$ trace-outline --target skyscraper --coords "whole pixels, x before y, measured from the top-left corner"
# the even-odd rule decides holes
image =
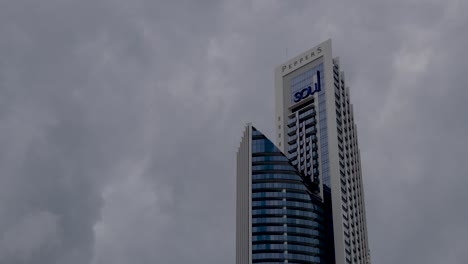
[[[344,74],[340,69],[339,59],[332,57],[330,39],[278,66],[275,71],[277,146],[251,125],[247,126],[238,154],[237,191],[237,238],[236,264],[255,263],[370,263],[360,159],[356,130],[353,115],[353,108],[349,98],[349,88],[345,85]]]

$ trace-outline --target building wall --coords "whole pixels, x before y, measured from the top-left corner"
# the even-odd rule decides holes
[[[365,212],[364,194],[363,187],[360,158],[360,154],[357,137],[357,128],[354,122],[353,110],[353,106],[350,102],[350,96],[349,87],[346,86],[344,72],[340,70],[339,58],[333,59],[334,89],[334,99],[336,114],[336,120],[338,135],[338,143],[339,175],[341,187],[341,202],[343,217],[343,224],[345,247],[345,259],[347,263],[370,263],[367,233],[367,228]]]
[[[251,263],[251,140],[252,128],[250,124],[248,124],[243,134],[240,146],[237,153],[237,165],[236,198],[236,264],[250,264]]]
[[[291,157],[302,156],[306,158],[307,152],[311,155],[315,154],[309,149],[296,147],[297,141],[293,141],[294,137],[290,136],[294,129],[298,136],[305,131],[298,121],[295,127],[290,124],[306,109],[313,107],[317,113],[314,117],[317,122],[317,131],[315,135],[318,139],[319,182],[322,183],[320,191],[323,199],[323,188],[329,187],[331,192],[331,209],[333,213],[333,234],[336,263],[366,263],[368,249],[362,181],[356,131],[352,111],[352,106],[349,102],[349,90],[344,83],[344,74],[339,68],[339,62],[337,58],[333,59],[331,49],[331,40],[328,40],[279,66],[275,70],[275,76],[277,144],[284,153],[289,153]],[[313,86],[315,82],[313,78],[308,81],[297,83],[295,80],[304,76],[308,76],[307,71],[314,71],[319,66],[322,75],[321,90],[305,97],[301,100],[295,101],[296,92],[303,87]],[[302,163],[296,165],[300,171],[307,175],[308,171],[302,169]],[[346,124],[342,119],[346,115]],[[303,95],[311,94],[306,91]],[[294,149],[297,153],[290,153]],[[314,159],[309,162],[315,163]]]

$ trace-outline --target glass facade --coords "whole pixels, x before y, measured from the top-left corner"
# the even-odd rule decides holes
[[[293,94],[305,87],[312,85],[313,77],[317,71],[323,73],[323,64],[320,64],[303,73],[298,75],[291,79],[290,83],[291,87],[291,90]],[[322,85],[324,83],[323,74],[321,74],[321,81]]]
[[[321,63],[293,77],[289,81],[289,85],[291,89],[292,106],[297,102],[305,101],[298,107],[293,108],[291,114],[289,114],[287,122],[287,140],[286,149],[288,156],[295,168],[308,177],[311,182],[318,183],[320,172],[324,181],[329,182],[328,171],[328,156],[321,147],[320,154],[327,156],[321,159],[323,168],[319,169],[318,131],[317,126],[316,112],[318,102],[320,119],[322,120],[322,109],[325,104],[322,97],[325,89],[324,85],[325,81],[324,76],[324,65]],[[312,96],[316,91],[319,94],[318,101]],[[320,123],[320,128],[322,133],[322,123]],[[301,97],[300,101],[297,97]]]
[[[322,171],[321,169],[323,183],[330,188],[331,184],[330,182],[329,167],[328,138],[327,123],[326,94],[324,72],[324,67],[322,63],[296,76],[290,80],[290,83],[292,94],[294,94],[305,87],[310,86],[315,82],[314,78],[320,78],[320,83],[322,86],[318,94],[319,125],[320,133],[320,150]],[[310,116],[315,110],[311,109],[299,114],[299,119],[304,119]],[[315,118],[305,120],[304,126],[313,122],[315,125]],[[289,141],[293,141],[294,134],[292,137],[289,137]],[[316,132],[315,127],[309,131]],[[294,99],[294,96],[290,97]]]
[[[252,127],[252,139],[251,166],[252,170],[251,185],[252,199],[251,203],[252,225],[251,229],[252,239],[252,263],[326,263],[328,253],[325,236],[328,232],[323,220],[327,217],[323,207],[324,203],[314,190],[305,185],[305,176],[300,173],[274,144],[261,133]]]

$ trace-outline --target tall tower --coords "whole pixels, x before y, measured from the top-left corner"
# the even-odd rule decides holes
[[[331,40],[328,40],[275,68],[276,113],[276,145],[249,123],[246,128],[237,155],[236,244],[236,264],[267,263],[314,263],[327,264],[370,263],[359,150],[352,106],[349,97],[349,88],[345,85],[344,74],[340,69],[338,58],[333,58],[331,52]]]
[[[317,184],[311,182],[292,165],[288,159],[265,135],[249,124],[245,129],[241,144],[237,153],[237,190],[236,253],[236,264],[263,263],[334,263],[332,234],[328,232],[331,220],[331,211],[325,209],[330,204],[323,201],[319,194]]]
[[[331,40],[328,40],[282,64],[275,69],[277,145],[297,169],[301,173],[319,186],[319,193],[323,200],[327,192],[331,192],[331,206],[335,260],[337,264],[354,263],[369,263],[368,252],[369,252],[359,148],[358,149],[357,131],[353,115],[353,107],[350,102],[349,89],[345,84],[344,75],[340,68],[339,59],[332,57]]]

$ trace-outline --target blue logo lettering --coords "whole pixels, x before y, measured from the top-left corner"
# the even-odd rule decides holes
[[[314,83],[314,88],[313,90],[311,86],[309,86],[294,94],[294,102],[296,103],[307,97],[312,95],[316,92],[320,91],[321,89],[320,73],[321,72],[317,71],[317,81],[318,82]]]

